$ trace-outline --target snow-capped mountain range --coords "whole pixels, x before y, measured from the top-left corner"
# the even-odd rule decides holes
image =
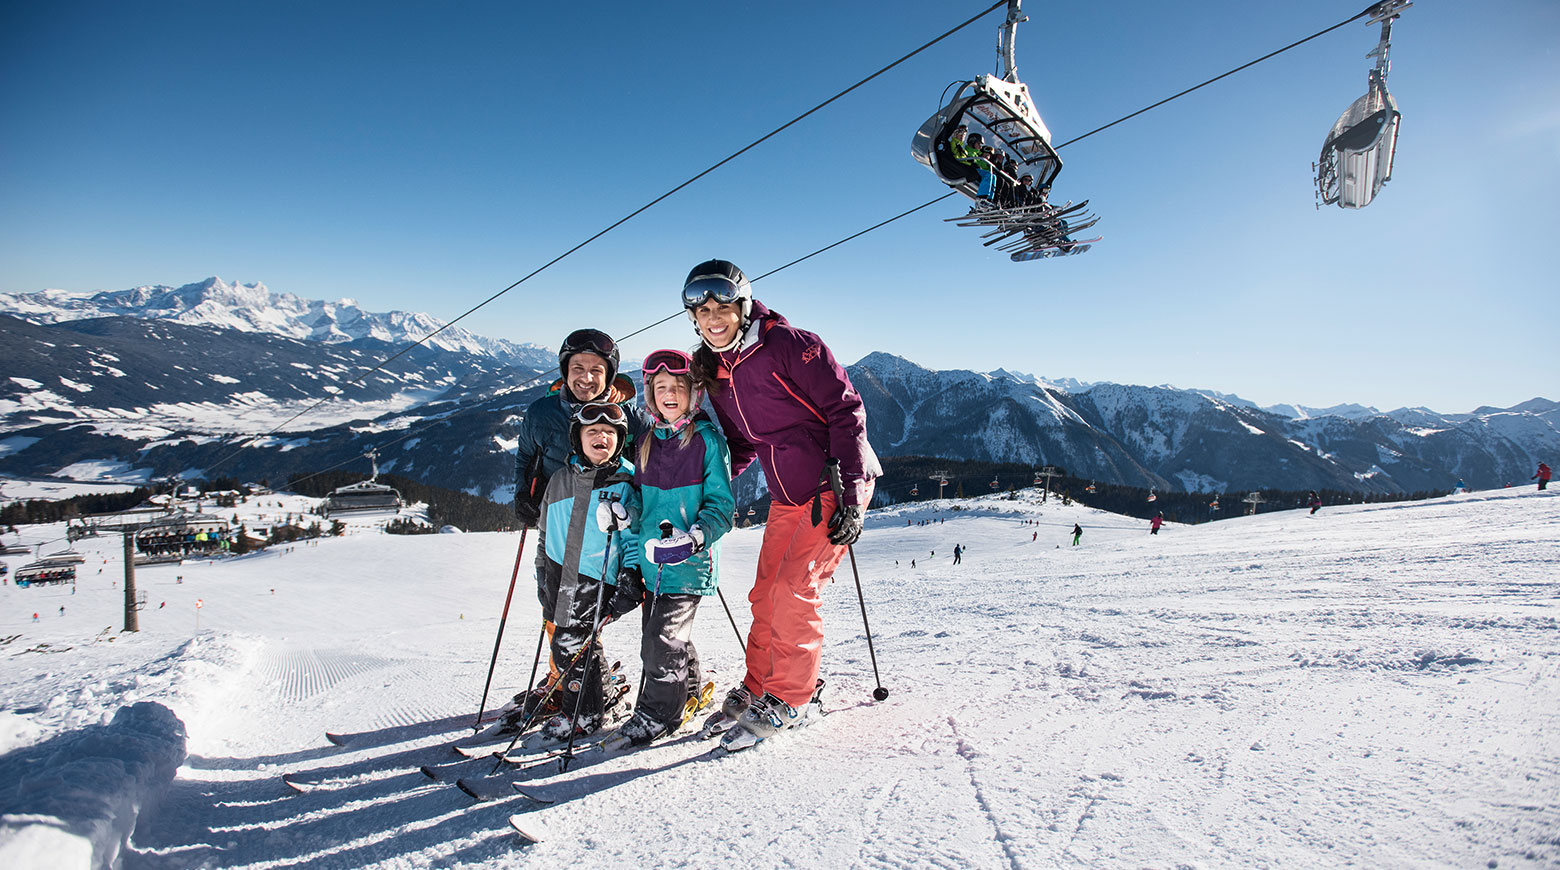
[[[1538,398],[1509,409],[1481,408],[1469,414],[1442,415],[1419,407],[1383,413],[1356,405],[1328,411],[1287,406],[1266,410],[1244,400],[1205,391],[1099,383],[1071,391],[1035,378],[1018,379],[1005,372],[931,371],[894,355],[874,352],[848,369],[867,406],[870,441],[885,455],[917,455],[1061,466],[1073,475],[1140,486],[1195,491],[1328,488],[1381,492],[1449,489],[1460,478],[1473,487],[1493,487],[1527,478],[1540,459],[1560,457],[1560,403]]]
[[[553,350],[484,338],[455,328],[358,382],[378,362],[439,325],[425,314],[364,312],[350,303],[324,303],[213,279],[196,284],[95,294],[37,293],[1,296],[0,344],[0,475],[143,479],[170,474],[197,477],[219,463],[212,473],[256,480],[350,463],[368,448],[384,448],[380,469],[504,501],[512,495],[514,432],[528,404],[543,393],[557,369]],[[1110,483],[1193,491],[1329,488],[1375,492],[1447,490],[1460,478],[1479,489],[1527,479],[1538,461],[1560,458],[1560,404],[1545,399],[1454,415],[1411,407],[1384,413],[1355,404],[1322,409],[1285,405],[1263,408],[1238,397],[1211,391],[1049,379],[1014,372],[933,371],[891,354],[873,353],[848,368],[867,405],[870,440],[881,454],[1060,466],[1073,475]],[[308,408],[311,413],[286,423],[284,434],[254,439]],[[758,482],[743,479],[739,492],[756,499]],[[239,453],[237,435],[252,436]]]
[[[424,313],[397,311],[377,313],[364,310],[353,300],[319,301],[269,290],[263,283],[226,283],[218,276],[178,287],[151,285],[119,291],[81,292],[47,289],[36,293],[0,294],[0,312],[39,324],[119,316],[172,321],[183,324],[274,335],[327,344],[347,343],[367,338],[399,346],[422,338],[443,327],[445,323]],[[430,339],[427,344],[443,350],[493,358],[522,366],[550,365],[555,352],[537,346],[481,336],[457,326],[449,328]]]

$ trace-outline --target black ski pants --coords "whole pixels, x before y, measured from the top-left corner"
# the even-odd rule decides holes
[[[645,679],[637,705],[638,710],[670,730],[678,726],[690,692],[697,692],[702,684],[702,672],[697,653],[691,639],[694,620],[701,596],[694,594],[659,594],[646,601],[642,609],[642,627],[641,660]]]

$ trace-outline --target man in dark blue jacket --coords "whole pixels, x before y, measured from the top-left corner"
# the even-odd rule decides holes
[[[575,411],[586,402],[609,402],[621,405],[627,413],[630,443],[652,428],[644,410],[631,402],[637,392],[630,379],[617,373],[620,360],[617,345],[606,333],[593,329],[581,329],[569,334],[558,352],[560,379],[554,383],[548,393],[528,407],[519,428],[516,456],[516,482],[515,511],[524,526],[537,526],[543,492],[552,474],[565,465],[571,450],[569,427]]]

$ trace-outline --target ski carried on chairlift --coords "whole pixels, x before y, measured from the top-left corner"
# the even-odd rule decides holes
[[[1071,256],[1087,252],[1094,243],[1101,241],[1102,237],[1095,237],[1090,239],[1075,241],[1065,246],[1023,251],[1011,254],[1010,258],[1015,262],[1024,262],[1039,259],[1047,259]]]
[[[1016,72],[1015,41],[1017,25],[1028,20],[1021,12],[1021,0],[1009,0],[1007,15],[999,31],[1000,75],[986,74],[950,85],[954,95],[918,129],[912,140],[912,157],[933,171],[942,182],[975,202],[968,215],[947,219],[960,225],[990,227],[1000,250],[1010,252],[1014,261],[1040,258],[1017,255],[1051,249],[1060,244],[1086,248],[1070,238],[1078,223],[1098,221],[1094,215],[1080,215],[1071,222],[1062,215],[1081,210],[1086,203],[1056,207],[1047,200],[1062,164],[1027,87]]]
[[[1380,24],[1379,44],[1365,56],[1376,60],[1375,66],[1368,72],[1368,92],[1350,105],[1329,131],[1314,169],[1317,189],[1317,208],[1325,204],[1358,210],[1369,205],[1391,177],[1401,116],[1396,103],[1385,86],[1390,66],[1388,57],[1392,24],[1412,3],[1407,0],[1384,0],[1369,9],[1370,24]]]

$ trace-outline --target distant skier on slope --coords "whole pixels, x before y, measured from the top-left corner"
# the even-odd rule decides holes
[[[603,662],[598,635],[607,615],[607,604],[620,582],[635,582],[639,569],[637,539],[631,527],[603,531],[598,520],[598,505],[605,500],[618,500],[630,523],[639,513],[639,495],[631,486],[632,466],[621,456],[629,432],[626,412],[616,403],[586,403],[575,413],[570,433],[575,455],[550,478],[543,493],[539,515],[536,572],[539,599],[545,617],[554,625],[551,647],[552,660],[565,672],[557,693],[561,711],[544,724],[543,733],[558,741],[593,733],[601,726],[606,705]]]
[[[1073,536],[1072,546],[1078,546],[1080,542],[1083,531],[1080,524],[1076,523],[1072,532]]]
[[[712,259],[691,269],[682,291],[682,303],[702,342],[693,355],[695,379],[707,391],[731,450],[733,477],[757,460],[762,467],[772,500],[751,594],[753,624],[747,639],[745,678],[727,694],[720,716],[738,721],[721,740],[728,752],[743,749],[801,721],[815,693],[822,649],[821,592],[862,531],[865,510],[882,469],[867,440],[864,405],[845,370],[818,336],[798,329],[753,298],[749,281],[734,263]],[[843,489],[838,501],[825,475],[831,460],[837,461]]]
[[[957,565],[961,563],[963,548],[958,544],[956,544],[953,553],[953,564]]]
[[[1321,499],[1316,491],[1310,491],[1307,499],[1307,503],[1310,508],[1309,515],[1315,515],[1322,505]]]
[[[612,609],[615,616],[624,616],[643,601],[641,657],[644,677],[633,717],[618,730],[617,742],[641,746],[677,729],[698,707],[689,707],[690,695],[697,700],[704,683],[697,651],[691,641],[694,620],[701,597],[714,594],[718,585],[719,539],[731,529],[735,502],[731,486],[730,457],[725,441],[701,408],[703,393],[692,380],[690,355],[680,350],[657,350],[646,356],[642,369],[646,405],[657,424],[632,455],[641,506],[638,534],[645,547],[641,563],[642,583],[620,582]],[[671,535],[662,539],[658,530],[667,521]]]
[[[1163,516],[1163,512],[1158,512],[1151,520],[1151,535],[1157,535],[1164,521]]]
[[[1530,480],[1535,479],[1538,481],[1537,486],[1537,490],[1542,491],[1546,489],[1552,473],[1550,467],[1541,461],[1538,465],[1536,474]]]

